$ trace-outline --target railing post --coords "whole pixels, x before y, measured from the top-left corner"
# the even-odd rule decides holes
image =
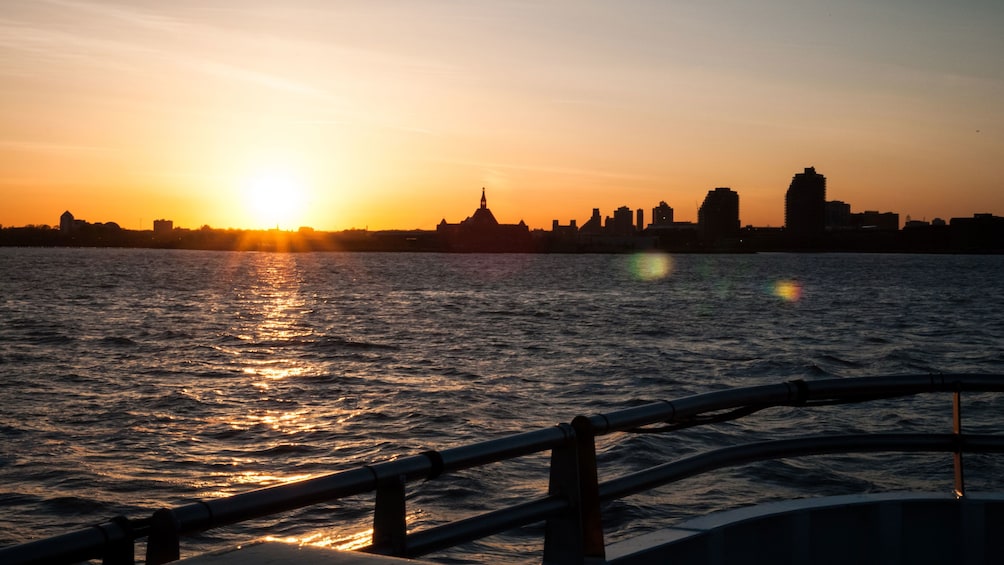
[[[575,431],[575,441],[577,445],[579,474],[580,500],[579,498],[582,524],[583,550],[586,563],[605,563],[605,552],[599,494],[598,471],[595,444],[595,432],[590,418],[578,416],[572,420],[572,426]]]
[[[134,565],[135,561],[133,528],[128,518],[120,515],[111,520],[111,524],[99,526],[106,538],[107,543],[102,562],[103,565]]]
[[[545,526],[543,563],[549,565],[582,564],[583,558],[582,525],[580,507],[580,497],[581,491],[579,477],[577,448],[574,429],[568,424],[560,424],[559,428],[565,433],[566,441],[551,450],[548,495],[566,498],[570,504],[570,509],[559,516],[547,519]]]
[[[965,496],[965,490],[962,445],[962,435],[961,392],[957,389],[953,394],[953,432],[955,443],[955,448],[953,456],[954,462],[954,489],[956,497],[961,498]]]
[[[150,519],[150,532],[148,536],[146,555],[146,564],[151,565],[159,565],[180,559],[180,524],[173,510],[169,508],[163,508],[154,512]]]
[[[548,520],[546,526],[543,562],[547,564],[577,564],[606,562],[600,508],[594,432],[590,419],[579,415],[569,425],[563,425],[573,440],[553,450],[550,477],[549,494],[568,498],[571,508],[568,515]]]
[[[374,515],[372,547],[368,550],[373,553],[396,556],[404,556],[406,549],[406,534],[405,478],[401,476],[394,476],[380,480],[377,487]]]

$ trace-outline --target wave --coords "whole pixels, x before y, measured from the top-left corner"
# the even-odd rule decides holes
[[[321,451],[319,448],[304,444],[284,443],[257,452],[257,455],[269,457],[283,455],[304,455],[316,453]]]
[[[63,516],[92,515],[107,511],[108,507],[106,503],[90,498],[79,496],[66,495],[44,498],[35,503],[39,510]]]
[[[53,346],[74,343],[78,339],[59,330],[32,330],[22,334],[21,340],[38,345],[44,345]],[[17,339],[16,335],[13,339]]]
[[[373,350],[394,351],[401,350],[399,345],[339,338],[328,336],[310,341],[306,344],[309,348],[322,351],[338,350],[342,349],[363,350]]]
[[[103,344],[118,348],[131,348],[140,345],[139,343],[127,337],[117,336],[110,336],[101,338],[100,342]]]
[[[30,498],[0,498],[6,516],[22,516],[30,528],[43,529],[69,512],[103,512],[102,499],[146,509],[241,487],[228,479],[238,473],[313,474],[481,440],[653,401],[738,386],[802,378],[963,370],[975,372],[1004,372],[1004,310],[985,307],[1001,299],[1000,258],[894,257],[892,269],[889,256],[680,256],[665,283],[638,283],[615,256],[539,256],[511,275],[501,272],[487,284],[443,272],[444,260],[475,270],[503,264],[513,258],[481,256],[309,254],[290,258],[262,254],[79,250],[35,251],[37,262],[0,279],[0,296],[23,296],[24,273],[34,273],[38,296],[3,302],[0,335],[4,421],[0,435],[9,445],[0,466],[0,480],[10,492],[38,492],[54,500],[46,509]],[[927,485],[946,469],[925,462],[881,460],[876,475],[861,473],[853,460],[811,458],[794,463],[736,467],[611,505],[611,538],[695,513],[753,503],[760,498],[889,487],[918,469]],[[604,478],[751,438],[821,431],[924,428],[946,413],[932,404],[917,404],[898,412],[881,404],[828,410],[826,423],[802,418],[794,410],[768,409],[750,419],[671,434],[628,436],[598,446]],[[528,476],[536,488],[547,484],[546,461],[530,458],[488,473],[438,485],[422,484],[412,500],[436,505],[436,516],[451,515],[455,495],[465,510],[521,492]],[[303,510],[269,521],[268,531],[331,534],[330,513]],[[782,276],[800,280],[806,290],[797,302],[780,302],[759,289]],[[972,429],[993,428],[1001,405],[989,402],[972,406],[965,417]],[[100,280],[109,273],[121,273],[118,286],[74,301],[82,277]],[[371,502],[345,501],[331,507],[371,521]],[[972,465],[994,486],[1002,480],[990,463]],[[252,537],[250,525],[205,538]],[[0,537],[21,526],[0,515]],[[117,308],[114,325],[101,314],[109,304]],[[480,545],[490,556],[499,547],[495,538]],[[953,277],[931,277],[950,268]],[[46,296],[68,297],[55,305]]]

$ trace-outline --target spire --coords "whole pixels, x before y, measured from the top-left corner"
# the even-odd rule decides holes
[[[482,195],[480,205],[481,210],[486,208],[486,202],[485,189],[483,186],[482,191]]]

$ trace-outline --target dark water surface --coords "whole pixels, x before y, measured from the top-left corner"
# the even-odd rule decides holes
[[[157,507],[222,496],[434,448],[444,448],[569,421],[577,414],[591,414],[723,388],[817,378],[949,372],[1004,372],[1004,256],[795,254],[647,256],[593,255],[282,254],[149,250],[1,248],[0,253],[0,546],[55,534],[122,514],[138,517]],[[743,466],[619,501],[604,511],[609,542],[700,513],[781,498],[895,489],[951,490],[951,458],[943,455],[812,457]],[[600,442],[601,480],[731,441],[755,428],[757,436],[839,430],[950,431],[950,398],[933,397],[895,404],[825,408],[808,413],[777,409],[745,420],[668,435],[635,436]],[[532,459],[413,486],[408,502],[410,527],[421,528],[545,490],[546,460]],[[368,530],[373,499],[362,497],[208,533],[183,546],[183,555],[267,535],[338,547]],[[493,556],[515,548],[530,562],[539,561],[541,527],[533,527],[475,544],[474,555]],[[1004,482],[1000,458],[975,456],[967,468],[971,489],[1001,489]],[[966,406],[973,426],[995,431],[1004,404],[993,396],[978,396]],[[432,557],[447,562],[463,561],[461,552]]]

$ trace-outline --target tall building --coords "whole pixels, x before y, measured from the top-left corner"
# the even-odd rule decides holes
[[[698,212],[698,230],[702,240],[708,242],[719,241],[723,239],[738,238],[740,229],[739,208],[739,194],[727,187],[720,187],[709,191]]]
[[[632,210],[626,206],[622,206],[614,211],[613,216],[607,220],[607,230],[610,235],[632,235],[635,230],[633,214]]]
[[[592,212],[592,216],[583,224],[579,231],[584,234],[603,234],[603,224],[599,208],[594,208]]]
[[[59,225],[60,232],[65,234],[70,232],[74,230],[75,224],[75,219],[73,215],[69,211],[65,211],[60,217],[60,221]]]
[[[826,215],[825,225],[828,230],[835,230],[846,229],[851,227],[851,205],[841,201],[828,201],[825,203]]]
[[[813,167],[806,167],[803,173],[795,174],[785,197],[785,228],[790,235],[798,237],[815,237],[824,234],[826,223],[826,180],[825,176],[818,174]]]
[[[652,218],[651,225],[653,226],[670,225],[674,223],[674,210],[664,201],[660,201],[659,205],[652,209]]]

